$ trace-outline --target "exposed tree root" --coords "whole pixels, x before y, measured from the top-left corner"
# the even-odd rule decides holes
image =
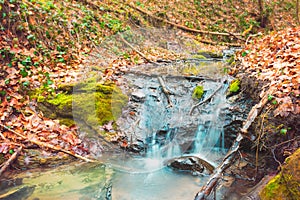
[[[241,142],[247,133],[247,131],[257,116],[258,116],[261,111],[263,107],[268,101],[268,95],[271,95],[275,89],[271,87],[271,88],[262,94],[262,98],[259,103],[252,107],[251,111],[250,111],[244,124],[238,135],[226,156],[224,158],[222,163],[216,168],[215,172],[210,178],[206,184],[206,185],[202,187],[200,191],[195,196],[194,200],[205,200],[209,196],[211,192],[216,186],[224,171],[231,166],[234,161],[234,159],[239,149],[240,145]]]

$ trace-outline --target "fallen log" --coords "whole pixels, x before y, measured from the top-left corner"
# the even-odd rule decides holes
[[[0,170],[0,178],[3,173],[8,167],[9,166],[10,166],[13,161],[17,158],[19,154],[22,150],[22,146],[21,146],[15,151],[17,152],[14,152],[10,158],[3,164]]]
[[[231,166],[238,151],[242,140],[243,140],[247,133],[247,131],[255,119],[261,111],[263,107],[268,101],[268,95],[271,95],[275,90],[271,86],[271,88],[262,94],[262,98],[259,103],[258,103],[254,106],[252,108],[248,115],[246,120],[243,126],[234,142],[229,151],[224,158],[221,164],[216,168],[215,172],[211,176],[205,186],[203,186],[199,192],[195,196],[194,200],[205,200],[209,196],[211,192],[216,186],[218,182],[221,178],[224,171]]]
[[[237,33],[233,33],[225,32],[227,33],[217,32],[206,31],[190,28],[189,28],[185,26],[174,23],[156,16],[138,7],[134,6],[134,4],[132,3],[130,3],[127,5],[134,9],[156,20],[160,21],[178,28],[183,30],[196,33],[207,34],[215,35],[228,36],[233,36],[240,40],[244,41],[244,39],[237,36],[241,36],[241,34]]]

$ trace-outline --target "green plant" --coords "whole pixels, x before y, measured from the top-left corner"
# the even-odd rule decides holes
[[[199,85],[195,87],[194,92],[193,90],[192,98],[197,99],[201,99],[204,93],[204,89],[202,85]]]
[[[229,91],[235,93],[239,91],[240,87],[240,80],[237,79],[233,81],[232,82],[229,87]]]

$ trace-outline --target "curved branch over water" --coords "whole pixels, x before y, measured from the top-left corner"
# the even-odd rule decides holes
[[[247,118],[243,126],[234,142],[226,156],[224,158],[222,163],[216,168],[215,173],[211,176],[206,185],[201,188],[201,189],[196,195],[194,200],[205,200],[209,196],[211,192],[216,186],[224,171],[231,166],[237,153],[240,146],[240,144],[252,123],[261,111],[264,106],[268,101],[268,95],[272,94],[274,90],[275,89],[271,87],[267,92],[264,92],[263,96],[260,102],[253,106],[247,117]]]

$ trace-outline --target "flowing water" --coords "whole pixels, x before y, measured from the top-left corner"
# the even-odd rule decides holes
[[[170,97],[173,105],[171,108],[158,80],[157,72],[161,67],[153,69],[147,75],[137,75],[140,69],[134,69],[124,77],[124,81],[128,87],[124,89],[131,97],[127,107],[123,108],[123,113],[117,122],[121,132],[129,137],[131,145],[140,140],[143,148],[138,154],[122,150],[116,153],[104,152],[98,159],[106,164],[73,163],[53,169],[37,170],[29,170],[1,183],[2,193],[12,192],[13,194],[0,199],[29,199],[33,200],[62,199],[97,199],[102,200],[106,199],[127,200],[192,200],[196,193],[208,178],[208,173],[200,173],[194,174],[181,171],[175,171],[165,166],[169,159],[186,155],[196,155],[215,166],[219,164],[226,151],[224,147],[224,133],[225,111],[229,107],[225,95],[228,85],[224,76],[219,73],[223,65],[221,62],[202,62],[192,64],[202,69],[202,74],[207,75],[202,80],[176,77],[166,65],[167,74],[160,71],[159,76],[163,77],[165,84],[172,93]],[[198,100],[192,99],[193,90],[200,82],[205,88],[204,98]],[[197,108],[190,114],[191,107],[200,101],[210,96],[221,84],[221,89],[215,94],[211,100]],[[128,115],[130,111],[135,111],[135,115]],[[140,98],[134,100],[134,94]],[[181,64],[175,71],[180,71]],[[148,71],[145,66],[142,71]],[[221,200],[221,193],[217,197]],[[184,66],[190,65],[186,62]]]
[[[106,164],[75,163],[65,166],[61,166],[55,169],[41,170],[30,170],[2,183],[1,190],[7,194],[7,191],[14,191],[12,196],[0,199],[29,199],[33,200],[60,199],[97,199],[102,200],[106,199],[127,200],[192,200],[196,193],[209,177],[207,173],[193,174],[185,172],[172,170],[166,166],[167,160],[185,155],[196,155],[215,166],[219,164],[226,151],[224,147],[224,133],[223,128],[225,120],[225,111],[228,105],[225,95],[228,86],[223,75],[218,72],[223,65],[221,62],[201,62],[192,64],[199,67],[206,76],[203,80],[176,77],[167,66],[163,66],[167,71],[167,75],[163,72],[158,73],[165,79],[165,84],[173,94],[169,96],[174,106],[170,107],[160,84],[156,73],[161,67],[153,69],[147,75],[137,75],[140,69],[134,69],[124,77],[124,82],[131,87],[126,89],[128,94],[139,94],[140,99],[135,99],[133,95],[118,121],[119,129],[130,138],[130,143],[133,144],[139,141],[143,144],[143,149],[137,154],[123,150],[116,153],[104,152],[98,159]],[[200,82],[205,88],[204,98],[197,100],[192,99],[193,90]],[[211,95],[221,84],[221,89],[215,94],[211,100],[195,109],[190,116],[191,107],[195,104]],[[135,116],[127,114],[134,110]],[[181,64],[175,71],[180,71]],[[221,200],[221,193],[217,196]],[[149,69],[144,67],[143,72]],[[189,65],[185,62],[184,66]]]

